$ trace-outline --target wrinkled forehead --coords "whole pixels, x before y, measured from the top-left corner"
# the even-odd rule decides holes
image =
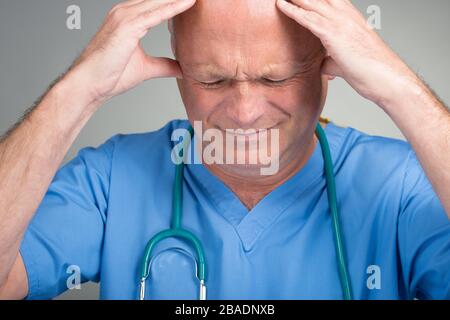
[[[311,59],[321,51],[322,46],[320,42],[314,35],[278,10],[275,0],[197,0],[196,4],[189,10],[179,15],[173,19],[173,31],[176,54],[178,60],[187,65],[198,65],[206,62],[223,66],[231,64],[237,59],[244,63],[257,65],[268,64],[292,63],[297,62],[301,63]]]
[[[276,1],[274,0],[197,0],[195,4],[192,8],[176,17],[175,20],[179,22],[183,21],[190,24],[192,26],[201,26],[213,28],[224,23],[232,23],[227,26],[231,29],[240,29],[239,26],[245,26],[245,24],[251,24],[257,20],[267,20],[277,16]]]

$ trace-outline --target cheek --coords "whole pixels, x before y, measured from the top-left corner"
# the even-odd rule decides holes
[[[273,91],[270,97],[278,105],[283,107],[283,109],[294,117],[300,117],[308,119],[315,116],[322,109],[324,102],[324,94],[326,94],[326,85],[325,88],[321,75],[312,77],[296,79],[291,85]]]

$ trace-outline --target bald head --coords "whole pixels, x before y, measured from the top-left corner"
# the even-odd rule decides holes
[[[194,58],[201,53],[212,54],[219,51],[225,53],[227,59],[232,60],[233,58],[244,59],[255,58],[255,55],[268,54],[268,62],[276,62],[281,57],[285,60],[301,62],[322,51],[322,46],[320,42],[314,35],[278,10],[276,6],[276,0],[197,0],[196,4],[189,10],[174,18],[169,27],[172,34],[172,43],[175,56],[182,62],[190,63],[201,59]]]

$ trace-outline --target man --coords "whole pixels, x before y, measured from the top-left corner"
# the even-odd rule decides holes
[[[186,164],[183,185],[183,227],[198,236],[206,252],[208,299],[308,298],[343,299],[338,270],[321,153],[314,131],[325,102],[328,80],[338,76],[344,78],[360,95],[378,104],[392,119],[410,143],[369,136],[350,128],[322,124],[330,144],[348,268],[354,298],[363,299],[450,298],[450,113],[417,76],[387,47],[348,0],[267,0],[225,1],[189,0],[130,0],[114,6],[97,35],[69,71],[54,85],[27,117],[2,140],[0,147],[0,297],[5,298],[51,298],[67,290],[68,266],[78,266],[83,281],[101,281],[101,298],[139,298],[140,264],[147,241],[158,232],[170,226],[174,175],[172,131],[189,126],[186,121],[174,121],[155,133],[115,136],[97,149],[87,148],[68,164],[56,172],[68,148],[90,117],[105,101],[151,78],[176,77],[190,122],[201,121],[204,130],[213,128],[225,134],[230,129],[277,129],[279,133],[279,170],[273,175],[261,175],[257,165]],[[183,240],[169,239],[157,246],[147,286],[147,298],[197,298],[197,284],[193,275],[192,248]],[[175,60],[147,56],[138,43],[151,27],[171,18],[170,26]]]

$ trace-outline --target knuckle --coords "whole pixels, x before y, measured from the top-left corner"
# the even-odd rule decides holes
[[[158,18],[158,11],[159,11],[161,7],[157,7],[159,8],[153,8],[149,9],[142,13],[141,17],[144,19],[154,19]]]
[[[159,10],[168,9],[176,8],[179,3],[176,1],[172,1],[165,3],[158,7]]]
[[[127,1],[122,1],[118,3],[113,6],[110,11],[111,13],[115,11],[120,9],[120,10],[125,8],[127,3]]]
[[[343,0],[336,0],[338,1],[334,0],[329,0],[327,1],[331,6],[336,7],[337,4],[338,6],[338,2]]]
[[[116,12],[120,7],[121,9],[121,4],[116,4],[118,5],[113,6],[109,11],[107,15],[108,16],[112,16],[114,12]]]
[[[149,17],[155,14],[156,10],[154,8],[150,8],[152,9],[149,9],[142,13],[144,14],[141,14],[145,17]]]
[[[177,6],[177,1],[169,1],[171,2],[164,3],[147,10],[144,12],[140,14],[140,18],[147,20],[150,19],[154,20],[156,24],[160,24],[163,20],[162,16],[164,11],[169,10],[169,11],[176,8]]]
[[[117,7],[117,8],[111,11],[110,10],[109,18],[114,21],[117,22],[123,20],[124,16],[125,18],[126,9],[123,7]]]

